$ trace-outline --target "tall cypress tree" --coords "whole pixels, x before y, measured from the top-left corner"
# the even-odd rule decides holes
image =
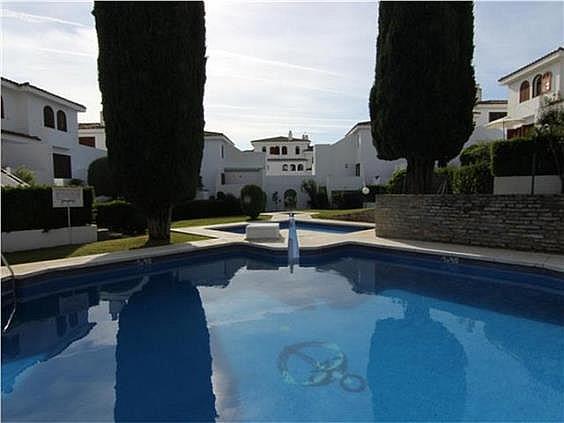
[[[445,162],[457,156],[473,130],[473,110],[476,92],[473,65],[473,6],[471,2],[381,2],[379,6],[379,30],[377,46],[375,81],[370,94],[370,111],[373,139],[380,159],[388,160],[407,159],[407,191],[411,193],[430,193],[435,161]]]
[[[149,242],[170,241],[171,210],[174,203],[195,194],[202,156],[204,137],[204,122],[203,101],[205,78],[205,26],[203,2],[114,2],[96,1],[94,7],[99,46],[98,69],[106,129],[109,164],[122,193],[145,213],[148,222]]]

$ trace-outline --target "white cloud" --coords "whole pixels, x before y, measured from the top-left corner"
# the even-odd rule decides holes
[[[335,76],[343,76],[343,74],[333,72],[321,69],[289,63],[280,61],[272,60],[231,52],[219,49],[208,50],[210,56],[216,55],[231,57],[267,65],[271,65],[286,68],[323,74]]]
[[[85,27],[87,26],[80,23],[57,18],[47,16],[31,14],[22,12],[19,12],[7,9],[0,9],[0,18],[11,18],[19,20],[28,23],[49,23],[67,25],[78,27]]]

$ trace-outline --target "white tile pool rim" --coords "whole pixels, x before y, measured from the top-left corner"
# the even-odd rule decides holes
[[[412,252],[440,256],[455,257],[503,264],[516,265],[550,270],[564,273],[564,255],[532,252],[464,245],[433,242],[390,239],[380,238],[375,235],[374,224],[334,220],[314,219],[305,219],[306,221],[325,225],[354,226],[366,229],[344,234],[325,233],[303,230],[299,235],[300,249],[304,251],[318,251],[325,247],[349,246],[375,247],[397,251]],[[56,271],[76,269],[85,269],[98,266],[154,257],[160,257],[232,246],[250,245],[269,251],[286,251],[286,239],[272,242],[252,242],[244,240],[244,235],[216,230],[220,228],[238,226],[246,222],[233,222],[233,223],[171,229],[175,232],[207,236],[211,239],[157,247],[52,260],[14,265],[12,267],[17,277],[30,277]],[[2,278],[9,276],[9,270],[3,265],[1,271]],[[271,223],[280,222],[287,219],[287,215],[281,218],[273,219]],[[287,229],[280,232],[287,234]]]

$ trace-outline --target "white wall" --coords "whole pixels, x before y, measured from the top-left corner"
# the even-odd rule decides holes
[[[305,140],[297,138],[285,141],[283,137],[281,140],[263,141],[253,141],[253,147],[255,152],[259,152],[266,155],[266,174],[282,176],[287,175],[312,175],[311,169],[312,163],[312,152],[308,149],[310,145],[310,140]],[[280,154],[270,154],[270,147],[278,147],[280,150]],[[298,164],[303,164],[303,170],[298,172],[297,168]],[[287,154],[282,154],[282,147],[287,149]],[[284,172],[283,167],[284,164],[288,165],[288,170]],[[290,170],[293,163],[296,167],[295,171]],[[266,148],[266,153],[263,153],[263,148]],[[295,148],[299,149],[297,154]]]
[[[541,66],[534,66],[528,71],[518,75],[508,81],[507,85],[508,91],[508,116],[520,119],[525,117],[527,123],[532,123],[538,119],[540,106],[542,106],[542,99],[544,95],[550,95],[557,92],[564,93],[564,80],[563,76],[564,70],[564,54],[560,53],[557,60],[553,60]],[[550,92],[536,97],[532,97],[533,78],[538,74],[543,74],[548,71],[552,72],[552,84]],[[529,100],[523,102],[519,102],[519,91],[521,83],[526,80],[530,83],[530,96]],[[515,127],[521,126],[521,124],[516,124]]]
[[[66,101],[57,99],[51,94],[40,92],[32,87],[14,87],[13,83],[2,81],[2,96],[4,103],[5,117],[2,121],[2,129],[18,132],[30,136],[40,137],[40,141],[20,139],[21,143],[15,144],[12,137],[2,134],[2,166],[10,166],[15,168],[21,165],[28,167],[36,173],[36,178],[40,183],[53,184],[53,153],[68,155],[71,159],[71,170],[72,178],[77,178],[86,181],[88,165],[94,160],[107,154],[104,150],[80,145],[78,141],[78,127],[77,114],[78,106],[74,107]],[[43,110],[45,106],[50,106],[53,110],[55,117],[55,128],[44,127]],[[59,110],[65,112],[66,118],[67,130],[63,131],[56,128],[57,114]]]
[[[378,159],[376,149],[372,141],[370,125],[359,125],[342,139],[334,144],[328,145],[314,145],[314,173],[316,182],[320,185],[327,187],[329,198],[332,191],[361,189],[364,185],[385,184],[397,168],[405,167],[405,160],[388,161]],[[356,164],[360,164],[360,172],[357,176]]]
[[[27,139],[19,137],[2,134],[1,149],[2,147],[1,164],[2,167],[10,167],[13,171],[22,166],[34,171],[35,181],[40,184],[53,184],[53,169],[51,147],[39,141]]]
[[[86,129],[80,128],[78,132],[79,132],[79,137],[95,137],[95,149],[107,150],[105,133],[105,129],[103,128],[90,128]]]
[[[1,237],[1,243],[2,251],[9,252],[53,247],[56,246],[74,244],[81,244],[93,242],[97,241],[97,227],[94,225],[86,226],[74,226],[70,228],[62,228],[45,231],[41,229],[6,232],[2,232]]]

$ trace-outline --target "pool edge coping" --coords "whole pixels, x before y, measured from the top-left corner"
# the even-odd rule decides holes
[[[300,246],[301,251],[318,251],[324,248],[330,248],[344,246],[355,246],[384,249],[395,251],[461,258],[469,260],[520,266],[531,268],[545,269],[559,273],[564,273],[564,255],[546,253],[526,252],[517,250],[501,249],[494,249],[486,247],[469,246],[421,241],[399,240],[376,238],[372,240],[335,239],[318,245]],[[267,251],[286,251],[286,245],[282,243],[275,245],[267,243],[250,242],[243,239],[233,238],[229,239],[211,239],[164,246],[145,248],[141,250],[133,250],[76,257],[12,265],[16,277],[27,278],[46,274],[51,272],[78,269],[87,269],[103,265],[116,264],[155,257],[162,257],[232,246],[250,246]],[[2,278],[9,276],[9,270],[2,265]]]

